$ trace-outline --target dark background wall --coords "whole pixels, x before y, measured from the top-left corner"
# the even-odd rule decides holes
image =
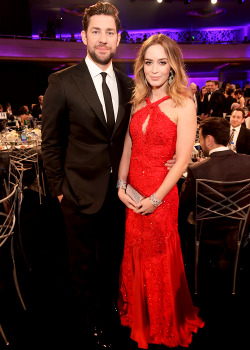
[[[27,105],[30,107],[32,103],[38,103],[38,96],[44,94],[48,84],[48,77],[53,71],[47,67],[42,66],[37,63],[29,62],[0,62],[0,75],[1,79],[0,96],[0,102],[4,107],[7,102],[11,103],[14,112],[18,110],[20,106]]]
[[[10,35],[31,36],[32,34],[32,27],[31,16],[30,11],[29,0],[0,0],[1,7],[0,14],[0,34]]]

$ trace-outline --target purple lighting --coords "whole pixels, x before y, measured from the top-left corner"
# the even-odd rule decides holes
[[[229,65],[230,65],[230,63],[226,63],[226,64],[221,65],[214,68],[214,69],[218,70],[216,69],[220,69]]]

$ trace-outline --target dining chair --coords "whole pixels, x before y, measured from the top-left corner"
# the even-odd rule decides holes
[[[22,163],[23,169],[23,189],[28,182],[29,186],[32,182],[33,189],[35,182],[35,187],[38,191],[39,199],[40,204],[42,204],[42,195],[45,195],[45,188],[43,175],[39,163],[39,152],[38,145],[37,141],[34,141],[26,146],[22,145],[14,146],[9,150],[10,161],[11,160],[18,165]]]
[[[227,182],[202,179],[196,179],[196,196],[195,219],[195,295],[198,291],[198,271],[200,243],[202,239],[205,239],[209,241],[209,234],[213,236],[212,240],[216,240],[216,233],[227,233],[227,229],[229,228],[234,230],[235,243],[234,241],[233,243],[236,248],[233,266],[233,273],[232,294],[235,294],[237,270],[240,250],[242,239],[245,233],[250,210],[250,179],[239,181],[233,181]],[[207,225],[209,222],[209,230],[206,231]],[[204,237],[204,232],[206,232],[206,236]]]
[[[26,306],[23,300],[18,281],[17,274],[15,258],[14,247],[14,240],[16,225],[16,208],[19,190],[21,185],[22,177],[22,169],[21,164],[18,168],[14,162],[10,161],[9,172],[6,176],[1,176],[0,187],[1,196],[0,203],[0,249],[4,249],[4,245],[8,250],[10,247],[10,256],[12,267],[12,271],[14,283],[15,288],[19,299],[24,310],[26,310]],[[10,345],[4,332],[1,323],[0,325],[0,333],[4,340],[6,345]],[[8,243],[11,246],[7,246]]]
[[[18,168],[16,164],[10,161],[10,167],[8,176],[8,180],[7,184],[5,180],[1,182],[1,188],[0,211],[0,248],[2,248],[6,243],[10,241],[10,251],[13,268],[13,277],[16,290],[21,303],[24,309],[26,309],[20,290],[17,277],[16,266],[14,252],[14,237],[16,225],[16,208],[18,193],[20,187],[22,175],[22,169]]]

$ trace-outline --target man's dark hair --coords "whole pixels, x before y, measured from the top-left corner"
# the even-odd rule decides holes
[[[86,32],[88,28],[89,24],[90,18],[95,15],[106,15],[111,16],[115,19],[117,33],[118,33],[120,29],[120,25],[119,12],[116,8],[116,7],[111,4],[107,2],[103,2],[99,1],[94,5],[93,5],[86,9],[85,10],[82,21],[83,29]]]
[[[219,86],[219,81],[215,80],[213,80],[213,83],[217,86]]]
[[[200,124],[200,128],[202,135],[204,138],[208,135],[209,135],[213,136],[216,143],[216,144],[226,146],[228,145],[230,137],[230,124],[226,119],[219,117],[207,117],[207,118],[203,120]]]

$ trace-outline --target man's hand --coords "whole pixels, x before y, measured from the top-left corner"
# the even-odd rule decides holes
[[[176,154],[174,154],[173,158],[169,160],[165,163],[165,167],[166,166],[168,170],[170,170],[176,162]]]

